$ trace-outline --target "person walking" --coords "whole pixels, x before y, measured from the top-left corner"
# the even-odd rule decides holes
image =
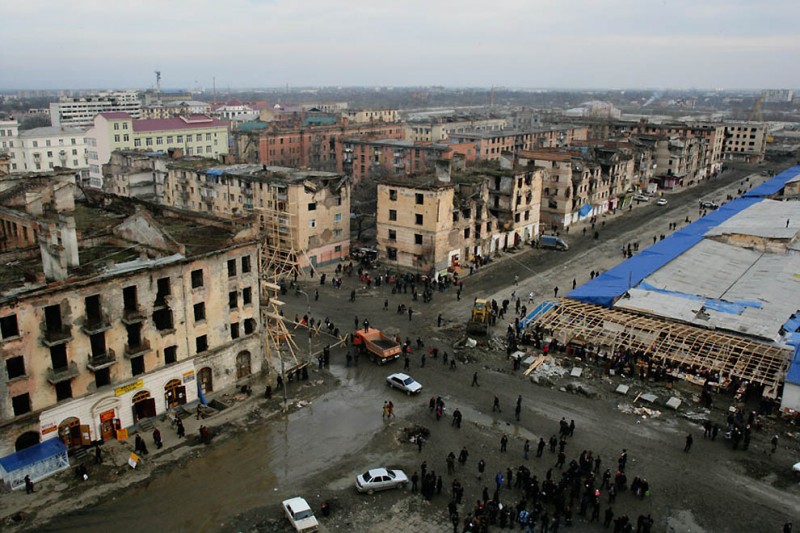
[[[185,435],[185,429],[181,419],[177,417],[176,422],[177,430],[177,434],[179,438],[183,438]]]
[[[24,481],[26,489],[26,494],[31,494],[35,492],[34,487],[34,485],[29,475],[24,476]]]
[[[478,371],[474,372],[472,381],[471,386],[475,386],[480,387],[480,386],[478,382]]]
[[[501,439],[500,442],[500,452],[506,452],[507,450],[508,439],[507,435],[504,434]]]
[[[102,464],[102,453],[100,448],[98,444],[95,444],[95,464]]]
[[[684,452],[689,452],[693,443],[693,438],[691,434],[687,434],[685,442]]]
[[[545,449],[546,445],[546,443],[542,436],[540,439],[537,445],[537,449],[536,456],[538,458],[542,457],[544,449]]]
[[[557,297],[559,289],[557,285],[555,288],[554,286],[554,298]]]
[[[529,459],[530,446],[530,442],[527,438],[524,444],[524,459],[527,460]]]
[[[478,474],[478,478],[480,481],[485,470],[485,463],[483,459],[480,459],[478,463],[477,464]]]
[[[492,412],[499,411],[497,412],[502,412],[500,408],[499,398],[496,396],[495,395],[493,405]]]

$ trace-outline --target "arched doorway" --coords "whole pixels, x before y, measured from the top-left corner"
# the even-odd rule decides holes
[[[74,417],[70,417],[61,422],[58,427],[58,432],[59,436],[69,450],[70,449],[80,447],[82,443],[81,434],[80,420]]]
[[[251,373],[251,356],[249,351],[243,351],[238,354],[236,358],[237,380],[249,376]]]
[[[153,417],[156,415],[156,411],[155,400],[150,395],[149,391],[140,391],[133,396],[132,401],[133,413],[135,422],[142,419]]]
[[[172,379],[165,386],[165,400],[168,408],[172,408],[186,403],[186,388],[179,379]]]
[[[210,367],[204,367],[199,371],[198,376],[201,391],[205,394],[213,391],[212,371]]]
[[[15,444],[15,450],[17,452],[35,445],[40,442],[40,436],[38,432],[30,431],[22,434],[16,439]]]

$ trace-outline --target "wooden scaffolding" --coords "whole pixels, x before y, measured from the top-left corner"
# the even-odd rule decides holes
[[[574,339],[579,339],[596,347],[612,351],[620,347],[643,352],[656,360],[675,362],[696,369],[715,371],[728,378],[732,377],[765,385],[764,396],[775,398],[787,372],[791,357],[790,350],[781,346],[654,317],[641,315],[628,311],[587,304],[564,298],[547,301],[550,307],[530,322],[527,327],[538,327],[550,332],[561,342],[568,343]]]

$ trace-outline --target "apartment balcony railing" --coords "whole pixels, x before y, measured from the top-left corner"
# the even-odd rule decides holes
[[[89,354],[88,359],[87,367],[89,370],[94,372],[114,365],[117,361],[115,352],[111,349],[107,349],[106,352],[98,354]]]
[[[126,358],[130,359],[142,356],[146,353],[150,351],[151,347],[149,340],[143,340],[138,344],[134,345],[126,344],[124,353]]]
[[[42,344],[47,347],[50,347],[66,343],[73,339],[70,326],[64,326],[58,330],[45,330],[41,340]]]
[[[107,330],[111,328],[110,320],[104,316],[99,318],[91,320],[87,319],[84,324],[81,328],[83,332],[87,335],[93,335]]]
[[[79,371],[76,362],[70,362],[66,366],[58,368],[47,368],[47,379],[51,384],[55,384],[73,379],[79,375]]]

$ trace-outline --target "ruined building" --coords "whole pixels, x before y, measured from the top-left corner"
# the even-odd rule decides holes
[[[116,438],[119,431],[143,420],[197,399],[199,394],[245,382],[262,368],[259,316],[259,246],[254,230],[207,214],[198,215],[99,193],[90,201],[76,202],[73,174],[41,174],[0,178],[0,219],[3,269],[0,279],[0,356],[4,364],[0,384],[0,457],[57,438],[70,448]]]

